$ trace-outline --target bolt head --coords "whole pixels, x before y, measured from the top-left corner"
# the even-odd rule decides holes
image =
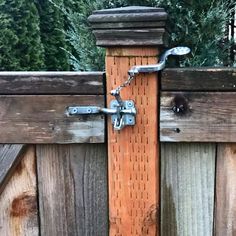
[[[127,107],[133,107],[133,105],[134,105],[132,101],[128,101],[127,105],[129,106]]]
[[[73,115],[77,113],[77,108],[73,108],[71,111],[72,116]]]

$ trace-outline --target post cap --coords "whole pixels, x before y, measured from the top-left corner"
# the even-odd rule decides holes
[[[101,10],[94,11],[92,15],[88,19],[90,23],[94,33],[97,40],[97,45],[105,47],[120,46],[167,46],[167,36],[166,23],[168,15],[163,8],[159,8],[138,6],[131,6],[127,7]]]

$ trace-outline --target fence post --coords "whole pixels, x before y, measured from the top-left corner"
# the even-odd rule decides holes
[[[159,88],[158,75],[155,73],[139,75],[130,85],[121,91],[121,98],[134,100],[138,113],[136,119],[136,125],[133,127],[126,127],[122,130],[118,132],[113,130],[110,119],[108,123],[109,193],[109,209],[110,231],[110,236],[117,235],[128,236],[137,235],[158,235],[159,227],[159,166],[158,103],[158,92]],[[106,47],[107,106],[113,98],[110,94],[110,91],[127,80],[127,73],[130,68],[135,65],[157,64],[159,51],[166,43],[166,33],[165,24],[167,15],[164,9],[147,7],[125,7],[123,8],[111,9],[96,11],[88,18],[91,24],[99,46]]]

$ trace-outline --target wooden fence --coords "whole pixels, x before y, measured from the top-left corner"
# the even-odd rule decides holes
[[[170,69],[163,72],[161,83],[160,128],[160,140],[163,142],[161,148],[161,235],[165,236],[180,235],[208,236],[213,235],[221,236],[225,235],[230,236],[236,235],[236,217],[235,213],[236,207],[236,187],[236,145],[232,142],[236,141],[235,131],[236,123],[236,68],[227,69],[205,68],[196,69],[192,68],[189,69]]]
[[[108,161],[106,152],[105,121],[102,115],[83,118],[68,118],[64,113],[66,107],[73,104],[95,105],[104,106],[104,73],[33,73],[0,73],[0,123],[1,127],[0,142],[4,143],[0,147],[0,235],[5,236],[35,235],[52,236],[78,235],[105,236],[109,234],[108,192]],[[161,179],[161,203],[158,213],[160,217],[160,236],[206,236],[210,235],[227,236],[236,235],[236,139],[235,135],[236,119],[236,69],[191,68],[189,69],[168,69],[163,72],[160,82],[161,87],[160,100]]]
[[[66,107],[75,104],[86,105],[90,104],[104,106],[104,98],[103,73],[78,73],[70,72],[46,73],[30,72],[24,73],[16,72],[2,73],[0,75],[0,143],[8,143],[0,146],[0,236],[42,235],[46,236],[89,235],[108,235],[107,161],[106,148],[104,136],[105,119],[102,115],[85,118],[68,118],[65,114]]]

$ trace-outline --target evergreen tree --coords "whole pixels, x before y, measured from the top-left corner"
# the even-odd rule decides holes
[[[12,21],[13,19],[7,14],[3,12],[3,7],[5,3],[5,0],[0,0],[0,27],[1,31],[0,44],[0,70],[14,70],[18,67],[19,63],[19,59],[14,56],[15,53],[14,49],[16,46],[18,42],[18,38],[14,31],[11,29]]]
[[[0,70],[41,70],[44,68],[43,53],[43,47],[41,43],[40,37],[39,20],[38,12],[34,2],[26,0],[1,0],[0,9],[1,25],[4,27],[2,28],[5,33],[1,32],[0,48],[1,52]]]
[[[95,10],[106,8],[111,8],[124,6],[131,5],[154,5],[156,0],[121,0],[117,1],[103,0],[100,1],[96,0],[67,0],[64,5],[61,9],[64,13],[69,23],[69,28],[66,32],[67,38],[72,48],[72,52],[67,52],[70,56],[70,64],[72,65],[74,70],[83,70],[87,71],[96,70],[104,70],[104,64],[105,50],[102,48],[96,46],[96,39],[92,33],[91,28],[87,20],[88,16]]]
[[[68,29],[65,33],[68,41],[72,49],[68,52],[70,59],[70,63],[73,69],[77,71],[85,71],[104,70],[104,59],[105,53],[104,49],[96,46],[96,41],[87,20],[88,16],[96,9],[100,9],[104,7],[104,2],[91,0],[86,1],[82,0],[68,0],[61,9],[64,13],[66,17],[68,24]]]
[[[50,2],[50,0],[38,0],[38,4],[40,15],[40,20],[41,36],[42,42],[44,46],[45,52],[45,62],[46,70],[69,70],[68,55],[65,51],[67,47],[66,45],[65,34],[63,33],[64,29],[64,16],[61,10]],[[55,0],[55,4],[61,4],[61,0]]]
[[[157,5],[165,8],[169,14],[171,33],[171,39],[170,44],[171,46],[184,45],[189,46],[192,51],[192,56],[187,58],[186,60],[182,62],[182,66],[220,66],[228,64],[228,57],[230,44],[227,41],[228,35],[224,35],[227,30],[231,10],[227,1],[221,0],[191,0],[187,1],[171,0],[157,0]]]
[[[169,13],[171,34],[170,47],[182,45],[189,46],[192,50],[192,55],[180,63],[181,66],[216,66],[223,65],[227,61],[229,45],[225,39],[225,31],[229,17],[229,10],[228,3],[223,0],[191,0],[187,1],[173,0],[120,0],[116,1],[112,0],[91,0],[87,1],[79,0],[68,0],[78,9],[71,8],[64,11],[70,24],[70,28],[67,33],[68,40],[76,53],[71,56],[71,63],[75,70],[85,70],[104,69],[104,57],[104,51],[95,45],[95,40],[87,21],[87,17],[91,14],[93,10],[105,8],[109,8],[133,5],[141,5],[159,7],[163,7]]]

